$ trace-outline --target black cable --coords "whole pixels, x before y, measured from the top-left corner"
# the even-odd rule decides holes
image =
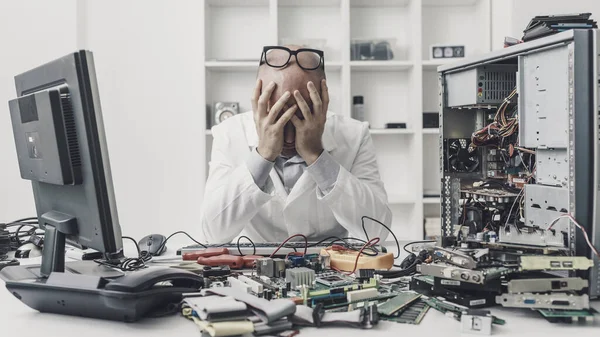
[[[138,257],[141,256],[141,251],[138,244],[136,240],[131,237],[127,236],[122,236],[122,239],[127,239],[133,242],[136,248],[138,255]]]
[[[145,263],[145,259],[142,253],[136,240],[131,237],[126,236],[122,236],[122,239],[126,239],[131,240],[134,244],[138,253],[138,257],[134,258],[126,258],[117,264],[110,263],[105,261],[98,260],[94,260],[96,263],[118,269],[122,271],[132,271],[140,269],[146,267]]]
[[[184,234],[194,242],[199,245],[206,249],[208,247],[195,239],[185,231],[177,231],[168,236],[158,249],[157,251],[161,251],[164,247],[169,239],[174,236],[178,234]]]
[[[252,244],[253,248],[253,254],[251,255],[256,255],[256,247],[254,243],[249,237],[245,236],[241,235],[243,236],[238,237],[237,244],[237,249],[240,255],[240,256],[244,256],[240,248],[240,241],[243,237],[244,238]]]
[[[17,244],[19,246],[23,244],[23,242],[21,242],[20,238],[26,236],[33,234],[38,228],[38,226],[33,224],[21,223],[21,224],[14,233],[14,237]],[[33,227],[33,231],[32,233],[30,229],[25,235],[22,236],[19,234],[22,228],[27,226],[32,227]]]
[[[11,225],[13,224],[34,221],[36,223],[38,222],[38,218],[36,217],[27,217],[29,218],[24,218],[13,221],[8,223],[7,225]]]
[[[397,254],[398,255],[393,258],[395,259],[400,257],[400,246],[399,242],[397,238],[391,229],[384,224],[378,220],[375,219],[368,216],[362,216],[361,219],[362,226],[367,242],[369,241],[369,237],[367,231],[365,227],[365,222],[364,220],[365,218],[375,222],[379,224],[389,231],[392,235],[396,243],[397,247]]]

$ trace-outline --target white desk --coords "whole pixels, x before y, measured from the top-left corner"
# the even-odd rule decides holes
[[[190,337],[201,336],[196,326],[179,315],[155,319],[145,319],[135,323],[125,323],[51,314],[43,314],[31,309],[10,294],[4,287],[4,282],[0,280],[0,336],[23,336],[100,337],[133,336],[148,337]],[[348,337],[391,336],[397,337],[406,336],[425,337],[442,336],[446,337],[461,336],[459,322],[431,308],[419,326],[382,321],[372,330],[363,330],[343,328],[326,328],[322,329],[306,328],[301,330],[300,336],[315,336],[321,337],[325,334]],[[536,312],[525,309],[510,309],[496,307],[491,310],[494,315],[506,320],[506,326],[494,326],[493,336],[525,336],[529,337],[540,336],[553,336],[600,337],[600,318],[592,325],[581,326],[549,323]],[[593,307],[600,311],[600,301],[594,301]],[[39,259],[30,259],[26,262],[39,263]]]

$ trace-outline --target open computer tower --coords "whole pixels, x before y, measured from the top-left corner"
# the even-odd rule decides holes
[[[596,248],[600,244],[599,215],[600,189],[598,156],[600,147],[598,116],[598,55],[596,30],[572,30],[500,50],[439,68],[440,120],[440,144],[442,241],[445,246],[479,243],[521,253],[587,256],[595,261],[593,267],[576,275],[589,280],[589,294],[592,299],[600,296],[600,263],[590,249],[583,231]],[[569,216],[573,216],[580,228],[570,221]]]

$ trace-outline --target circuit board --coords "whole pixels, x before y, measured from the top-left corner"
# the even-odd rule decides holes
[[[378,306],[378,310],[379,314],[388,316],[393,315],[403,309],[407,307],[421,297],[421,295],[417,293],[411,292],[402,293],[386,302]]]
[[[537,310],[545,319],[552,323],[578,323],[582,321],[588,322],[589,321],[593,321],[595,317],[598,313],[595,309],[591,308],[586,310],[575,310],[541,309]]]
[[[399,323],[418,325],[422,320],[424,318],[430,307],[427,303],[420,299],[419,299],[400,312],[394,315],[390,316],[381,316],[382,319]]]

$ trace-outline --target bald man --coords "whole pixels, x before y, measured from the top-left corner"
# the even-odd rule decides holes
[[[294,234],[303,234],[313,242],[330,236],[365,238],[365,229],[370,238],[379,237],[382,241],[389,234],[382,225],[366,220],[364,230],[361,221],[363,215],[377,219],[389,227],[391,223],[391,212],[387,204],[387,195],[379,175],[374,148],[367,124],[328,112],[329,93],[325,77],[323,51],[301,48],[297,46],[264,47],[256,83],[251,100],[253,110],[230,118],[212,129],[213,143],[209,173],[205,191],[202,216],[202,229],[205,241],[212,243],[226,243],[243,234],[256,242],[280,242]]]

